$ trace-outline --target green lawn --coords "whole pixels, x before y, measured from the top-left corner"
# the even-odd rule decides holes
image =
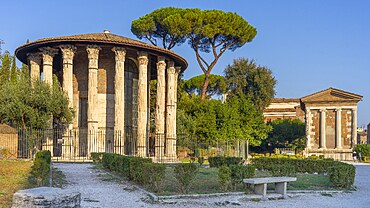
[[[0,160],[0,207],[10,207],[12,199],[13,193],[21,189],[32,187],[34,185],[27,179],[29,178],[32,164],[32,161],[5,160]]]
[[[14,193],[19,190],[29,188],[36,187],[36,181],[31,175],[31,167],[33,163],[32,161],[16,160],[0,160],[0,208],[4,208],[11,207],[12,199]],[[60,187],[66,184],[65,176],[61,172],[56,169],[53,169],[53,187]],[[49,181],[46,181],[45,186],[49,185]]]
[[[218,182],[218,168],[204,168],[200,168],[192,185],[190,191],[191,194],[212,193],[218,193],[222,192],[220,185]],[[331,189],[329,178],[327,175],[317,174],[297,174],[297,181],[289,183],[288,189],[293,190],[316,190]],[[168,166],[166,170],[166,176],[165,178],[163,192],[157,194],[164,195],[179,194],[176,187],[177,183],[173,172],[174,168],[172,166]],[[247,192],[252,192],[244,185],[239,185],[234,189],[230,189],[230,191]],[[256,177],[265,177],[270,176],[269,172],[256,171]],[[272,184],[268,188],[273,188]]]

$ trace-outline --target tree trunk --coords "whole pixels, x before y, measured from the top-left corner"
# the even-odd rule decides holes
[[[207,73],[206,72],[205,77],[204,83],[202,89],[202,94],[201,99],[204,100],[206,99],[206,94],[209,83],[209,73]]]

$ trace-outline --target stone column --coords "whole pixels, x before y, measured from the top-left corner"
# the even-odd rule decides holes
[[[32,81],[41,79],[40,78],[40,72],[41,58],[41,54],[39,53],[28,53],[27,56],[28,56],[29,68],[30,78]]]
[[[352,143],[351,145],[353,149],[357,144],[357,108],[354,108],[350,110],[352,110],[352,126],[351,124],[352,128],[352,135],[351,133],[352,137]]]
[[[337,108],[336,110],[335,108],[336,114],[336,144],[335,148],[337,149],[341,149],[342,148],[341,133],[341,111],[343,111],[339,108]]]
[[[158,57],[157,68],[157,88],[156,109],[155,125],[156,129],[155,151],[155,155],[159,161],[160,160],[162,159],[164,155],[164,151],[165,135],[164,137],[165,129],[165,108],[166,102],[165,104],[166,96],[166,89],[165,70],[166,68],[165,57],[161,56]]]
[[[105,147],[102,147],[103,141],[96,141],[97,135],[98,125],[97,112],[96,112],[98,101],[98,84],[97,86],[98,78],[98,63],[99,51],[101,48],[95,45],[87,45],[86,49],[88,57],[88,109],[87,116],[89,140],[88,143],[88,152],[97,152],[101,149],[105,149]]]
[[[306,127],[305,125],[306,129],[306,149],[311,149],[311,134],[310,136],[311,130],[311,109],[308,107],[306,107]]]
[[[53,48],[47,47],[40,49],[42,53],[43,69],[43,78],[45,82],[49,84],[52,89],[53,86],[53,58],[55,54],[57,54],[58,50]],[[52,132],[53,126],[53,117],[52,115],[50,116],[49,127],[50,129],[47,131],[46,144],[45,148],[42,149],[48,150],[50,151],[52,156],[53,156],[53,136]]]
[[[326,149],[326,130],[325,132],[326,124],[326,109],[321,109],[320,112],[320,149]]]
[[[74,55],[76,51],[76,47],[71,45],[61,45],[60,48],[62,52],[63,61],[63,83],[62,87],[63,89],[66,93],[68,97],[69,101],[69,107],[72,108],[73,106],[73,61]],[[72,129],[72,125],[69,125],[68,129]]]
[[[115,47],[111,50],[116,53],[115,54],[115,120],[114,133],[115,137],[114,139],[115,153],[123,155],[124,153],[124,117],[124,109],[125,105],[124,100],[125,97],[124,92],[124,68],[126,51],[124,48],[116,47]]]
[[[141,157],[145,157],[147,156],[146,152],[147,148],[146,142],[147,134],[147,126],[148,118],[147,114],[148,104],[148,87],[147,89],[148,81],[148,76],[147,78],[148,70],[148,56],[146,52],[138,52],[139,71],[138,90],[138,113],[137,126],[138,124],[137,131],[137,155]]]
[[[167,100],[166,107],[167,111],[166,112],[166,155],[170,161],[176,159],[176,152],[174,147],[176,138],[175,121],[176,123],[175,112],[175,80],[175,70],[174,63],[175,62],[172,61],[168,62],[167,77]]]
[[[52,86],[53,84],[53,58],[56,53],[57,55],[57,49],[56,49],[49,47],[45,47],[40,49],[42,51],[43,67],[43,77],[44,81]]]
[[[62,87],[65,92],[66,92],[69,102],[69,107],[72,108],[73,106],[73,61],[74,55],[76,51],[76,47],[72,45],[61,45],[60,48],[62,52],[63,74],[63,83]],[[63,137],[62,153],[62,157],[69,158],[74,154],[69,147],[70,144],[71,146],[72,140],[72,128],[73,128],[72,124],[69,124],[66,132],[64,132]]]

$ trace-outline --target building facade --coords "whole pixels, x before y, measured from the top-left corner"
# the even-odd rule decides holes
[[[293,119],[297,118],[305,122],[306,130],[306,147],[303,153],[307,156],[314,155],[323,155],[328,158],[333,158],[339,160],[351,160],[353,147],[357,144],[357,103],[362,100],[362,96],[356,94],[333,88],[328,89],[309,95],[299,99],[274,99],[269,107],[264,110],[264,115],[267,121],[286,118]]]
[[[68,97],[70,106],[76,111],[73,123],[68,126],[68,130],[78,131],[78,135],[74,135],[77,149],[73,154],[88,154],[92,152],[114,152],[120,154],[135,155],[143,157],[164,158],[171,160],[176,160],[176,124],[177,78],[179,73],[187,68],[187,63],[185,59],[171,51],[117,35],[111,34],[108,30],[102,33],[88,34],[40,39],[16,48],[16,55],[18,59],[29,66],[31,80],[42,79],[49,84],[53,84],[53,74],[57,77]],[[156,107],[155,112],[150,112],[150,80],[156,80]],[[150,114],[155,114],[155,139],[149,143],[150,127]],[[103,137],[96,136],[101,132],[105,133]],[[62,142],[71,142],[64,137]],[[60,154],[67,154],[66,150]],[[150,151],[150,143],[153,147]]]

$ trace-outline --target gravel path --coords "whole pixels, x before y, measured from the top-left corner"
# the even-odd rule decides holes
[[[147,194],[129,183],[119,182],[108,176],[103,172],[99,170],[93,169],[91,164],[63,163],[55,163],[54,166],[64,172],[70,184],[65,188],[75,191],[79,191],[82,195],[82,207],[113,207],[111,208],[129,207],[133,208],[138,207],[226,207],[252,207],[265,208],[284,207],[293,208],[310,207],[343,208],[351,207],[360,208],[370,208],[370,165],[356,165],[356,175],[355,184],[357,188],[356,192],[325,194],[289,194],[289,199],[279,200],[260,201],[258,202],[250,201],[245,195],[237,196],[224,196],[195,199],[178,199],[166,200],[159,204],[151,204]]]

